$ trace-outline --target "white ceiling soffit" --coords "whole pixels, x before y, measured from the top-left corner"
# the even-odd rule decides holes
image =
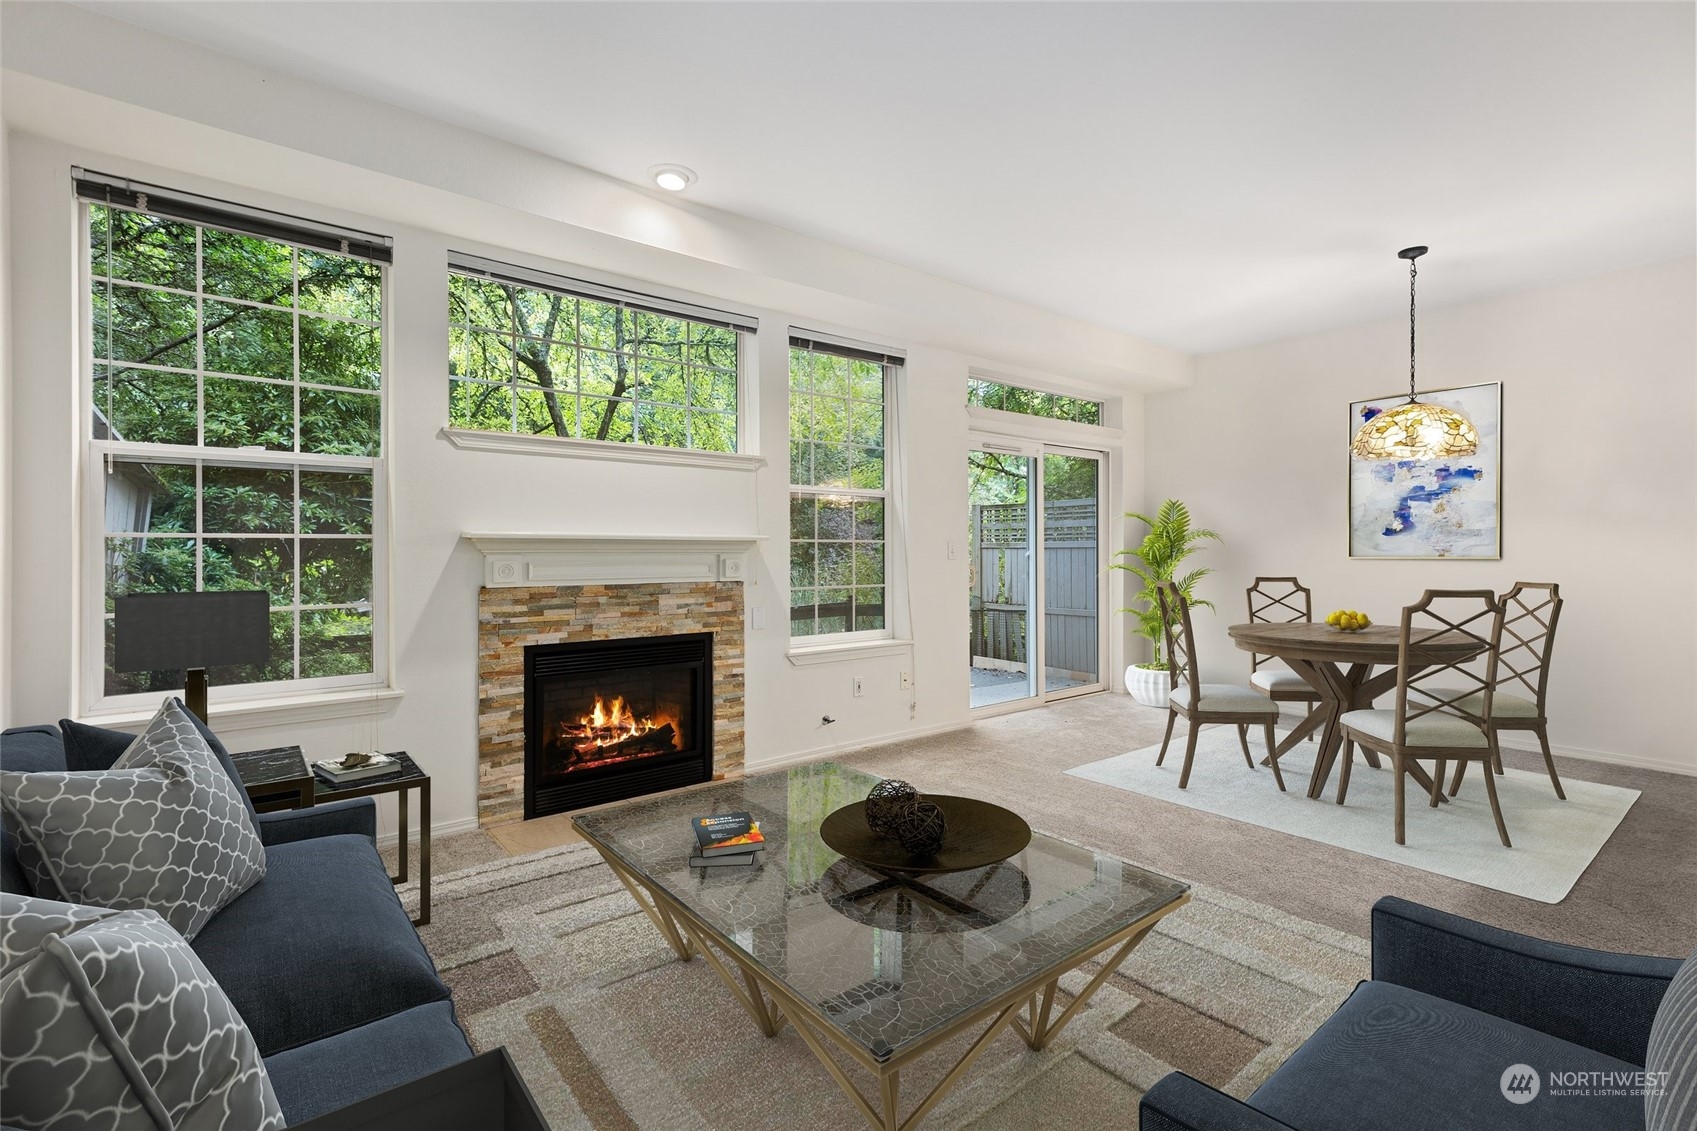
[[[1387,316],[1407,284],[1396,249],[1425,242],[1422,297],[1433,308],[1550,281],[1691,254],[1697,241],[1697,71],[1692,4],[1491,3],[813,4],[195,3],[88,3],[87,8],[295,75],[407,108],[636,183],[658,162],[680,162],[700,174],[686,198],[1184,350],[1211,351]]]

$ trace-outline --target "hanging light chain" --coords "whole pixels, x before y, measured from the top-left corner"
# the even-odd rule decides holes
[[[1410,371],[1409,398],[1412,403],[1416,398],[1415,358],[1416,354],[1416,317],[1415,284],[1417,273],[1417,260],[1410,258]]]

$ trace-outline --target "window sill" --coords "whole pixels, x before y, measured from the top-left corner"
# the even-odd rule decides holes
[[[765,457],[741,454],[698,451],[547,436],[535,436],[448,427],[443,427],[439,434],[456,448],[463,450],[534,454],[572,458],[583,458],[752,472],[766,465]]]
[[[298,695],[256,699],[213,700],[209,703],[210,725],[215,732],[249,730],[281,725],[377,715],[405,696],[404,690],[392,687],[380,687],[303,693]],[[156,707],[140,709],[125,707],[110,711],[92,711],[79,715],[79,721],[98,726],[119,729],[144,726],[157,711]]]
[[[893,639],[811,645],[789,649],[786,655],[790,663],[797,666],[808,666],[866,658],[910,653],[914,644],[913,640]]]

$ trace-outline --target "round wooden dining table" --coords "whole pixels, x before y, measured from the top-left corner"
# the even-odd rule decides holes
[[[1400,628],[1376,625],[1354,632],[1338,631],[1322,622],[1232,624],[1228,630],[1238,649],[1282,660],[1320,695],[1320,703],[1275,748],[1273,757],[1280,757],[1316,729],[1322,730],[1308,790],[1309,798],[1320,798],[1344,740],[1341,717],[1352,710],[1373,708],[1375,699],[1396,688]],[[1467,659],[1481,650],[1479,643],[1462,635],[1451,643],[1436,633],[1420,641],[1420,654],[1437,664]],[[1405,765],[1410,776],[1430,794],[1433,782],[1425,770],[1412,760]],[[1362,753],[1371,766],[1378,767],[1377,754],[1363,747]],[[1449,799],[1439,790],[1440,802]],[[1386,668],[1374,675],[1374,667]]]

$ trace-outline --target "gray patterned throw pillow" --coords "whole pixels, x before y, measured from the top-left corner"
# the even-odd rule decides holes
[[[231,1003],[182,937],[154,912],[106,910],[0,893],[0,1069],[0,1123],[30,1131],[155,1131],[166,1128],[224,1131],[276,1131],[285,1122],[252,1036]]]
[[[108,771],[23,773],[0,771],[0,806],[18,837],[17,855],[37,894],[70,902],[119,909],[155,910],[185,938],[192,939],[216,911],[265,876],[265,853],[237,790],[178,703],[168,700],[129,750]]]

